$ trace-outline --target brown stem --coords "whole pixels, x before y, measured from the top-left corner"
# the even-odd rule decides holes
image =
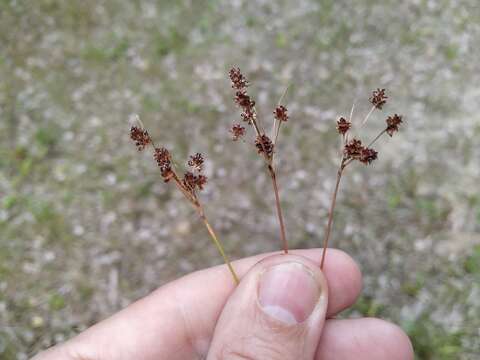
[[[346,165],[345,162],[345,158],[343,158],[340,166],[337,173],[337,177],[335,187],[333,194],[332,199],[330,206],[327,225],[325,229],[322,257],[321,260],[320,268],[323,269],[327,249],[331,232],[332,225],[335,206],[341,178]]]
[[[286,238],[285,226],[284,223],[279,194],[278,185],[277,183],[275,170],[273,169],[272,165],[268,165],[268,169],[271,177],[274,191],[275,195],[276,206],[277,216],[279,221],[281,238],[284,252],[286,254],[288,254],[288,242]]]
[[[368,145],[367,147],[369,147],[373,145],[387,130],[388,129],[385,129],[379,133]]]
[[[206,217],[203,210],[202,206],[201,206],[197,208],[200,217],[204,223],[215,245],[223,258],[223,259],[229,270],[234,280],[237,285],[239,284],[239,279],[237,275],[232,266],[231,262],[225,252],[223,247],[218,239],[218,238],[212,227]]]

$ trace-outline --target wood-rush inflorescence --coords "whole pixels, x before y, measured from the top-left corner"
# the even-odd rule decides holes
[[[278,219],[283,250],[288,254],[288,246],[278,187],[275,163],[275,157],[281,125],[289,120],[288,109],[280,103],[285,95],[286,89],[273,112],[273,123],[271,135],[267,135],[257,115],[256,104],[247,91],[250,84],[239,68],[235,67],[228,71],[234,93],[234,102],[241,110],[241,119],[247,126],[235,122],[229,131],[234,141],[245,138],[248,127],[253,131],[253,144],[257,153],[261,156],[271,179],[275,198],[275,206]],[[190,156],[187,162],[188,169],[184,172],[183,176],[179,176],[171,154],[166,148],[156,146],[149,134],[138,119],[138,123],[130,128],[130,136],[138,150],[143,151],[149,144],[153,149],[153,156],[160,170],[161,176],[166,183],[173,183],[192,205],[205,225],[215,245],[222,256],[237,284],[239,280],[219,240],[207,219],[203,206],[198,195],[199,191],[203,190],[208,181],[207,177],[203,173],[205,159],[200,152]],[[331,201],[326,225],[321,263],[323,269],[332,228],[334,212],[341,178],[346,168],[352,163],[356,161],[366,165],[372,164],[378,158],[378,152],[371,147],[384,133],[390,136],[399,131],[399,126],[404,122],[401,115],[395,114],[387,117],[385,121],[386,125],[368,145],[356,136],[349,136],[354,128],[352,107],[350,118],[340,117],[336,122],[336,129],[342,138],[342,150],[340,156],[340,162]],[[359,126],[360,128],[364,125],[375,110],[382,110],[388,99],[385,89],[379,88],[373,91],[369,99],[372,107]]]
[[[321,268],[323,268],[327,249],[331,233],[334,212],[340,181],[345,170],[348,165],[355,161],[368,165],[377,159],[378,155],[377,151],[370,147],[385,133],[391,136],[399,130],[399,126],[402,122],[402,116],[395,114],[386,118],[386,127],[378,133],[378,134],[367,146],[363,145],[362,141],[355,137],[347,138],[353,124],[352,118],[353,114],[353,108],[349,120],[341,116],[337,121],[336,128],[338,133],[343,137],[343,147],[341,157],[341,161],[337,172],[337,176],[329,211],[327,223],[325,227],[323,250],[321,262]],[[378,89],[373,91],[369,101],[373,106],[370,111],[365,117],[360,126],[366,123],[366,122],[375,109],[381,110],[386,103],[388,98],[385,89]]]
[[[194,208],[206,227],[209,234],[218,250],[222,256],[233,277],[234,281],[238,284],[239,280],[217,236],[207,218],[204,209],[197,192],[203,190],[206,184],[208,179],[203,173],[204,159],[201,153],[192,154],[187,162],[187,164],[190,170],[186,171],[182,177],[179,176],[175,167],[170,153],[165,147],[157,147],[148,133],[143,126],[138,118],[137,124],[133,125],[130,130],[130,136],[139,151],[143,151],[150,144],[153,149],[153,156],[160,170],[161,175],[165,183],[173,182],[180,191]]]
[[[232,88],[235,90],[234,101],[241,110],[241,117],[242,121],[247,123],[254,131],[254,144],[257,151],[263,158],[269,174],[272,180],[272,184],[275,197],[275,201],[276,211],[279,223],[281,240],[284,252],[288,254],[288,245],[281,206],[274,159],[275,150],[281,124],[288,121],[287,108],[279,103],[276,107],[273,113],[274,117],[274,121],[272,134],[268,136],[259,121],[255,107],[255,102],[248,93],[247,89],[250,84],[238,67],[234,67],[229,72]],[[246,136],[246,128],[237,123],[232,126],[230,132],[234,141]]]

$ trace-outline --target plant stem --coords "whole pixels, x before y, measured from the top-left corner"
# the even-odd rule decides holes
[[[327,249],[331,232],[333,220],[334,211],[336,203],[336,200],[339,188],[340,181],[345,167],[345,159],[343,158],[340,166],[337,173],[337,177],[335,187],[333,194],[332,199],[330,206],[327,225],[325,229],[322,257],[321,260],[320,268],[323,269]]]
[[[361,126],[365,125],[368,120],[370,116],[376,108],[376,106],[374,105],[364,119],[361,124]]]
[[[367,147],[369,147],[373,145],[387,130],[388,129],[385,129],[379,133],[368,145]]]
[[[229,259],[224,250],[223,247],[217,237],[217,236],[212,227],[208,221],[205,215],[202,207],[201,206],[198,210],[200,217],[204,223],[214,243],[224,260],[224,261],[228,268],[234,280],[237,285],[239,284],[239,279],[235,271],[234,270],[230,260]]]
[[[281,238],[284,252],[286,254],[288,254],[288,243],[286,237],[285,228],[281,206],[279,194],[278,185],[276,179],[276,175],[275,171],[272,166],[273,165],[268,165],[268,169],[271,177],[274,191],[275,195],[276,206],[277,216],[279,221]]]

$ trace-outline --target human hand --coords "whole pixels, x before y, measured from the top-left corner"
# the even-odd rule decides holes
[[[272,360],[303,359],[408,360],[414,358],[410,341],[400,328],[382,320],[370,318],[336,320],[334,316],[354,303],[361,290],[361,274],[353,260],[343,252],[330,249],[323,273],[319,268],[321,249],[294,250],[288,255],[263,254],[234,262],[234,266],[242,281],[236,288],[226,266],[218,266],[193,273],[167,284],[104,321],[100,322],[71,340],[37,355],[33,360],[55,360],[166,359],[170,360],[197,359],[267,359]]]

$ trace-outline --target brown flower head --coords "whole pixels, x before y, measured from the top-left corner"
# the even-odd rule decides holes
[[[168,150],[167,149],[162,147],[163,148],[155,148],[154,153],[154,157],[156,161],[158,166],[160,167],[161,175],[164,179],[165,182],[168,182],[174,175],[173,171],[171,167],[171,156]]]
[[[194,169],[194,170],[201,171],[203,170],[203,167],[204,159],[201,153],[196,153],[195,155],[191,155],[190,158],[189,162],[188,160],[188,165]]]
[[[257,137],[255,141],[255,145],[259,154],[264,154],[269,158],[271,158],[273,154],[274,150],[274,146],[270,138],[265,134],[258,136]]]
[[[253,101],[247,93],[241,91],[237,91],[235,97],[235,102],[241,107],[245,109],[246,108],[253,108],[255,105],[255,101]]]
[[[232,134],[232,138],[235,142],[236,141],[245,135],[246,131],[245,127],[244,127],[239,124],[234,124],[231,129],[230,132]]]
[[[361,149],[360,156],[358,160],[366,165],[370,164],[375,160],[377,159],[377,155],[378,153],[374,149],[365,147]]]
[[[255,101],[251,99],[251,98],[246,92],[238,91],[237,91],[234,99],[238,106],[242,108],[243,111],[241,115],[244,122],[245,121],[249,123],[249,124],[254,120],[256,115],[255,110]]]
[[[199,190],[203,190],[204,186],[207,182],[207,177],[203,175],[196,175],[193,173],[189,171],[187,171],[184,175],[182,182],[184,186],[189,192],[193,193],[197,187]]]
[[[232,88],[239,90],[244,90],[248,85],[248,81],[241,72],[239,68],[238,67],[236,68],[234,67],[230,69],[229,74],[232,84]]]
[[[337,121],[337,126],[336,128],[339,134],[344,135],[346,134],[351,127],[351,122],[347,121],[344,117],[340,117]]]
[[[199,190],[203,190],[204,186],[207,183],[208,179],[207,177],[201,174],[197,176],[196,175],[195,183]]]
[[[377,109],[382,109],[383,106],[388,98],[385,93],[385,89],[381,89],[377,88],[379,89],[373,91],[372,94],[372,95],[369,100]]]
[[[151,139],[147,131],[136,126],[132,126],[130,130],[130,136],[133,141],[134,141],[137,148],[140,151],[144,150],[145,147],[150,143],[151,143]]]
[[[364,148],[361,141],[357,139],[353,138],[345,144],[344,149],[344,155],[346,158],[350,158],[357,159],[361,156],[361,153]]]
[[[182,181],[184,186],[190,191],[193,191],[195,188],[195,180],[196,176],[191,172],[189,171],[185,173]]]
[[[387,126],[386,131],[391,138],[393,135],[393,133],[397,132],[399,129],[399,125],[403,122],[402,117],[403,116],[395,114],[392,116],[388,116],[386,120]]]
[[[282,105],[278,105],[273,113],[276,120],[286,122],[288,119],[289,118],[287,112],[288,111],[286,107]]]

